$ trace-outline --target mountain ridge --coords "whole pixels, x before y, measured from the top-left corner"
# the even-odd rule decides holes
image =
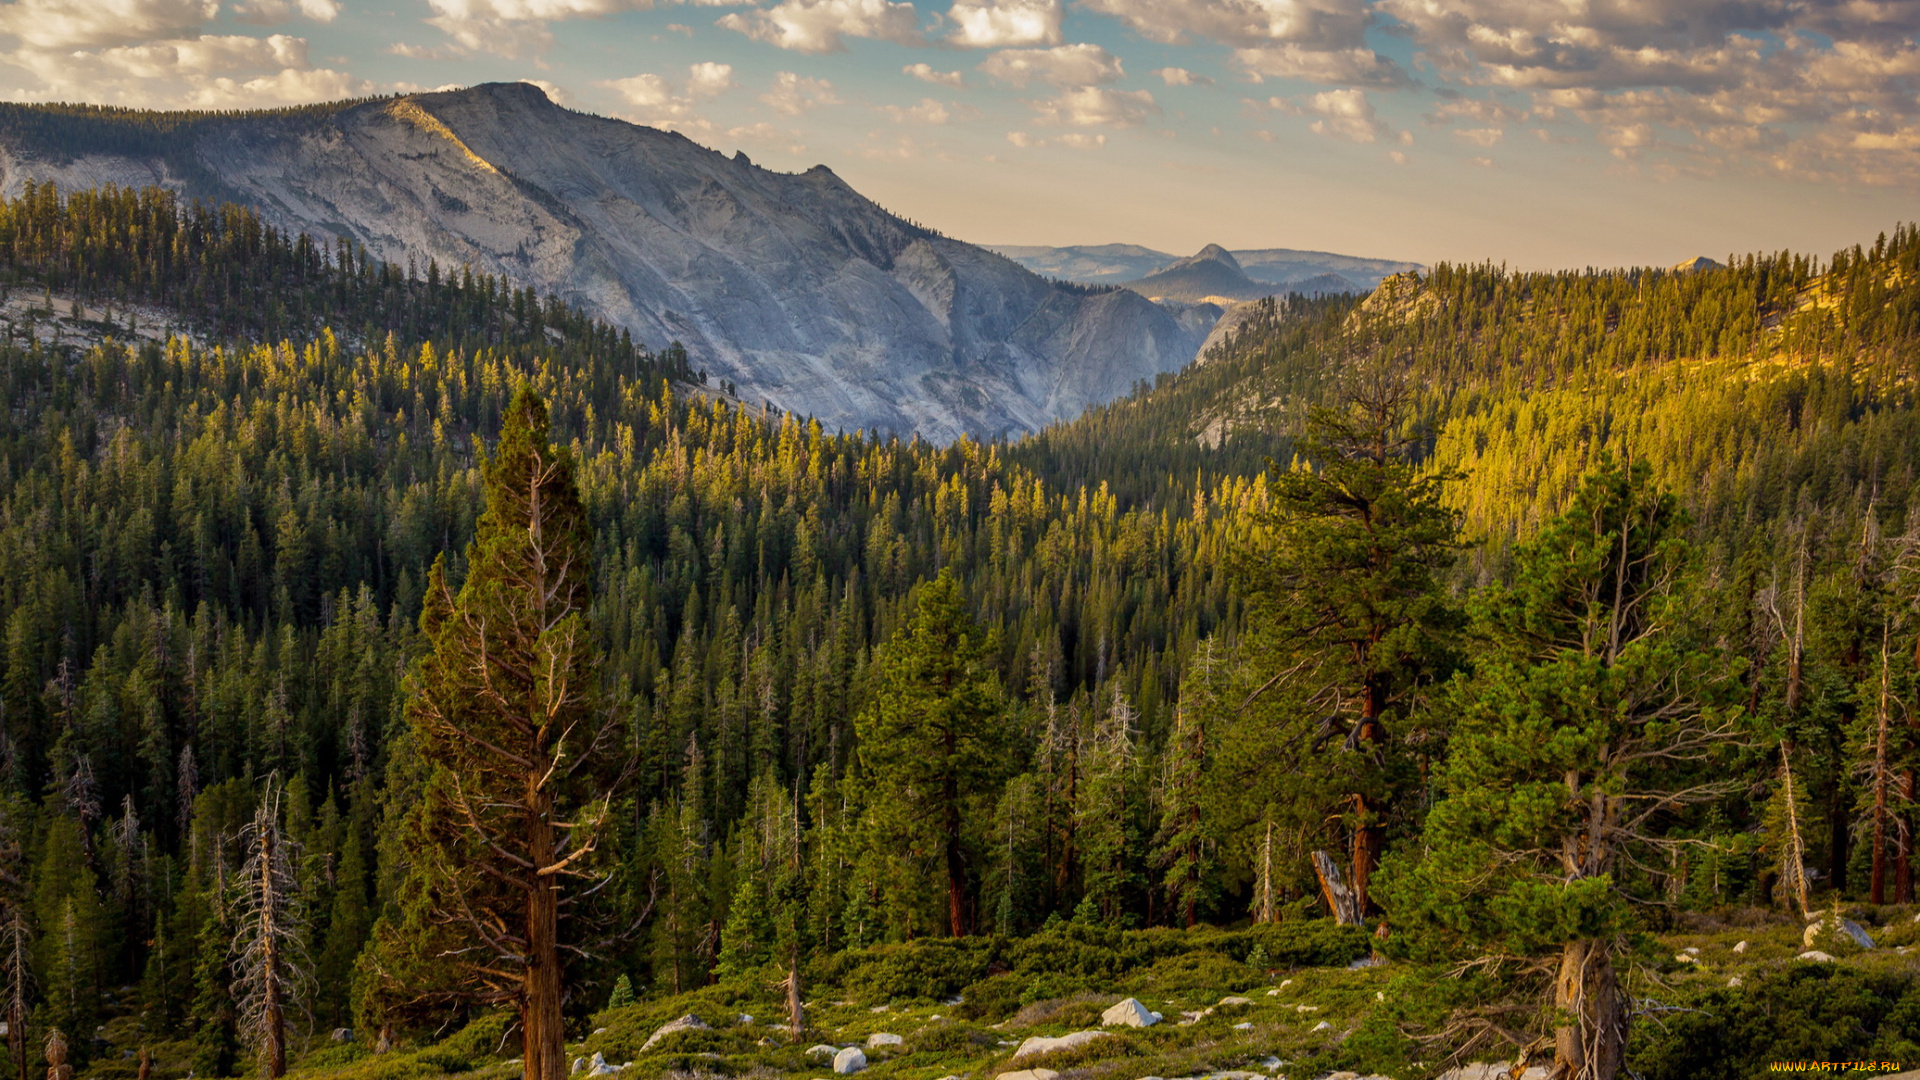
[[[467,265],[561,297],[659,347],[682,341],[695,366],[738,386],[740,396],[816,417],[830,427],[916,433],[940,442],[1032,432],[1188,362],[1209,328],[1127,292],[1092,292],[1050,282],[1003,256],[918,226],[872,203],[823,164],[799,173],[775,173],[672,133],[560,108],[530,83],[493,83],[472,88],[258,114],[151,114],[110,112],[38,113],[44,132],[22,134],[32,107],[15,106],[0,127],[0,191],[18,192],[29,179],[71,187],[157,185],[252,207],[281,229],[354,239],[384,261]]]

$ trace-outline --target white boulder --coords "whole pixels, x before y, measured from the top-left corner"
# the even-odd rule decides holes
[[[1129,997],[1104,1010],[1101,1017],[1102,1026],[1126,1026],[1140,1028],[1149,1027],[1159,1021],[1159,1015],[1149,1010],[1135,998]]]
[[[889,1046],[897,1046],[903,1044],[904,1040],[902,1036],[891,1033],[873,1033],[867,1039],[866,1046],[871,1049]]]
[[[1023,1041],[1012,1057],[1016,1061],[1023,1057],[1059,1052],[1078,1048],[1098,1039],[1109,1037],[1109,1033],[1101,1031],[1080,1031],[1057,1037],[1034,1036]]]
[[[658,1028],[643,1045],[642,1052],[649,1050],[667,1036],[684,1030],[710,1030],[710,1026],[695,1014],[686,1014]]]
[[[1733,946],[1732,951],[1737,954],[1744,954],[1748,948],[1748,942],[1745,940],[1741,940]]]
[[[816,1044],[805,1051],[806,1056],[813,1058],[821,1058],[830,1059],[838,1053],[838,1047],[825,1044]]]
[[[1832,962],[1835,958],[1831,955],[1822,951],[1815,950],[1811,950],[1799,954],[1798,959],[1805,961],[1816,962]]]
[[[838,1051],[833,1058],[833,1071],[839,1075],[851,1075],[865,1069],[868,1063],[865,1053],[858,1047],[848,1047]]]
[[[1057,1080],[1059,1073],[1053,1070],[1040,1068],[998,1074],[995,1080]]]

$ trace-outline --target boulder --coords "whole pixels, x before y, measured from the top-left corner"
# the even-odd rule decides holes
[[[805,1051],[806,1056],[813,1058],[822,1058],[831,1059],[838,1051],[837,1047],[824,1044],[816,1044]]]
[[[838,1051],[833,1058],[833,1070],[838,1075],[850,1075],[864,1070],[868,1063],[865,1053],[857,1047],[848,1047]]]
[[[1838,944],[1842,938],[1863,950],[1869,950],[1876,947],[1872,939],[1858,923],[1839,917],[1836,912],[1808,925],[1803,934],[1803,949],[1812,949],[1824,936]]]
[[[601,1053],[596,1052],[589,1063],[585,1074],[590,1077],[606,1076],[616,1074],[622,1070],[623,1066],[613,1065],[605,1061]]]
[[[1253,1004],[1252,1000],[1243,996],[1230,996],[1222,998],[1217,1004],[1221,1007]]]
[[[1811,962],[1833,962],[1835,958],[1831,954],[1816,950],[1811,950],[1799,954],[1798,959]]]
[[[573,1059],[570,1069],[570,1075],[575,1075],[581,1072],[585,1068],[587,1059],[583,1057]]]
[[[330,1037],[332,1042],[339,1043],[345,1043],[353,1041],[353,1029],[346,1027],[333,1029]]]
[[[872,1033],[866,1041],[866,1046],[870,1049],[889,1046],[899,1046],[905,1041],[900,1035],[889,1033]]]
[[[1125,1026],[1141,1028],[1151,1026],[1160,1020],[1159,1015],[1149,1010],[1135,998],[1129,997],[1104,1010],[1101,1017],[1101,1025],[1106,1026]]]
[[[1329,1022],[1323,1020],[1316,1024],[1310,1031],[1317,1032],[1325,1030],[1330,1030],[1332,1026]]]
[[[1242,1031],[1251,1030],[1254,1025],[1250,1022],[1242,1022],[1231,1025],[1232,1029]]]
[[[695,1014],[686,1014],[658,1028],[643,1045],[642,1052],[646,1052],[667,1036],[680,1031],[691,1030],[710,1030],[710,1026]]]
[[[1744,954],[1748,948],[1748,942],[1745,940],[1741,940],[1733,946],[1732,951],[1737,954]]]
[[[1035,1055],[1053,1053],[1077,1048],[1095,1040],[1108,1037],[1109,1033],[1101,1031],[1080,1031],[1057,1037],[1034,1036],[1023,1041],[1013,1056],[1013,1060]]]
[[[1053,1070],[1040,1068],[998,1074],[995,1080],[1057,1080],[1059,1073]]]

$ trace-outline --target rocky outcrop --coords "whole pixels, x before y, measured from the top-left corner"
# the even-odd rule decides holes
[[[283,113],[207,117],[177,128],[164,152],[126,151],[115,141],[82,131],[68,144],[0,143],[0,189],[16,193],[28,179],[53,180],[65,187],[154,183],[250,205],[279,228],[354,239],[391,263],[475,268],[557,295],[628,329],[648,346],[684,342],[694,366],[737,385],[740,397],[817,416],[827,427],[918,433],[935,440],[1027,432],[1127,393],[1138,380],[1184,366],[1206,332],[1137,294],[1056,285],[999,255],[911,224],[868,201],[823,165],[795,175],[760,169],[743,155],[723,156],[680,135],[562,109],[531,84],[513,83]]]

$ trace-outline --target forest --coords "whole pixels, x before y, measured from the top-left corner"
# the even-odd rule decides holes
[[[461,268],[380,265],[348,242],[281,235],[248,211],[149,191],[34,188],[0,205],[0,283],[9,297],[74,296],[111,333],[115,306],[163,305],[192,333],[77,348],[18,331],[0,343],[0,970],[10,1056],[28,1078],[63,1032],[65,1064],[85,1075],[133,1075],[106,1026],[134,1017],[164,1076],[277,1076],[333,1028],[397,1053],[506,1010],[527,1077],[550,1080],[608,1002],[662,999],[772,973],[801,1038],[804,996],[879,956],[961,965],[901,996],[979,998],[978,980],[1026,978],[1019,944],[1094,934],[1345,934],[1393,964],[1489,971],[1531,1011],[1499,1022],[1571,1076],[1614,1077],[1643,1056],[1646,935],[1733,910],[1882,925],[1911,910],[1920,743],[1920,519],[1907,515],[1920,452],[1920,233],[1911,226],[1828,258],[1759,254],[1696,273],[1637,270],[1530,274],[1455,265],[1390,279],[1370,299],[1279,300],[1200,364],[1026,441],[948,444],[844,432],[715,393],[676,346],[646,347],[567,304]],[[1913,1056],[1920,978],[1880,987],[1881,1054]],[[1036,972],[1014,1004],[1089,988]],[[1239,962],[1286,949],[1283,937],[1232,938]]]

